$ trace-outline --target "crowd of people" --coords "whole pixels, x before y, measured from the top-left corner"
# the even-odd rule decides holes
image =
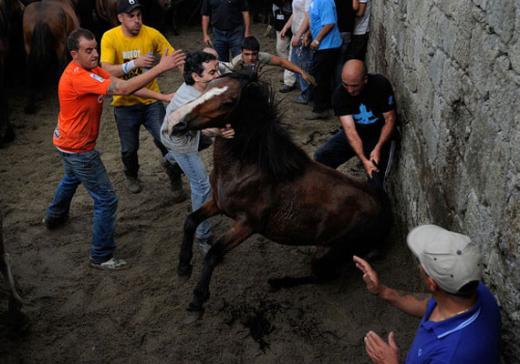
[[[138,175],[139,133],[142,125],[148,130],[161,154],[161,162],[171,182],[171,187],[176,203],[186,199],[181,176],[183,172],[190,184],[192,209],[197,209],[212,196],[209,177],[199,152],[211,144],[210,137],[234,138],[232,125],[222,128],[171,135],[165,132],[163,120],[178,108],[200,96],[210,81],[224,73],[243,68],[256,70],[265,64],[284,68],[282,94],[299,88],[295,103],[313,105],[306,119],[313,120],[328,119],[331,107],[341,126],[340,130],[316,150],[315,160],[334,169],[356,155],[365,169],[369,183],[373,188],[384,189],[396,123],[396,102],[391,84],[384,76],[369,73],[365,65],[370,17],[370,0],[279,0],[274,2],[273,15],[277,38],[277,55],[261,52],[259,40],[251,35],[250,18],[247,0],[204,0],[202,4],[202,38],[205,49],[187,54],[175,49],[160,32],[143,24],[140,0],[118,0],[117,9],[120,25],[103,34],[99,55],[95,36],[88,30],[79,28],[70,34],[67,44],[72,59],[60,78],[58,90],[60,109],[53,141],[63,161],[64,174],[43,220],[48,229],[56,229],[67,222],[71,201],[77,188],[81,183],[95,202],[90,259],[91,267],[106,270],[128,269],[127,261],[115,257],[114,235],[118,200],[96,147],[104,96],[111,96],[121,147],[121,159],[129,193],[140,193],[143,187]],[[354,263],[361,271],[368,290],[405,312],[422,318],[414,341],[406,358],[406,363],[497,363],[499,355],[500,317],[496,300],[481,280],[482,265],[478,247],[468,236],[452,232],[434,225],[424,225],[411,230],[407,239],[409,248],[418,260],[419,273],[429,294],[420,296],[401,293],[382,284],[377,274],[367,261],[355,256]],[[393,332],[386,340],[370,330],[364,338],[367,353],[374,363],[398,363],[400,356]],[[181,68],[184,83],[173,93],[161,93],[156,80],[157,76],[174,68]],[[212,239],[211,226],[206,221],[197,228],[196,236],[203,255],[211,248]]]

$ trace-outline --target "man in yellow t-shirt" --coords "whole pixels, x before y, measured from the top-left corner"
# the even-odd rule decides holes
[[[139,165],[138,161],[139,135],[140,125],[144,126],[154,138],[154,142],[160,150],[163,157],[162,164],[170,179],[175,202],[185,201],[186,195],[182,187],[181,170],[177,164],[170,164],[164,157],[167,152],[160,139],[160,128],[165,115],[165,109],[162,101],[169,102],[172,95],[161,94],[156,78],[155,79],[144,88],[128,96],[114,96],[112,102],[121,145],[121,153],[127,185],[130,192],[137,193],[142,190],[142,185],[138,177]],[[128,79],[145,72],[155,64],[158,57],[163,54],[165,50],[173,48],[164,36],[158,31],[142,24],[141,5],[138,0],[118,0],[117,7],[117,15],[120,25],[104,33],[101,40],[101,67],[113,76]]]

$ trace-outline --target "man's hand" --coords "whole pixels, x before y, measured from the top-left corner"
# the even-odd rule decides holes
[[[307,33],[303,36],[302,41],[302,45],[305,47],[309,46],[310,40],[310,38],[308,33]]]
[[[310,48],[314,50],[318,49],[319,45],[319,41],[315,39],[311,42],[310,47]]]
[[[363,165],[363,166],[368,176],[369,176],[371,179],[374,172],[379,172],[379,170],[376,166],[372,161],[368,159],[365,159],[362,161]]]
[[[295,35],[293,35],[291,39],[291,45],[294,49],[295,48],[299,45],[300,41],[300,38]]]
[[[164,71],[168,70],[184,65],[186,56],[184,52],[181,50],[177,50],[170,54],[169,49],[167,48],[162,56],[158,66]]]
[[[280,35],[281,39],[285,39],[287,31],[287,30],[285,27],[281,30]]]
[[[369,157],[370,161],[372,161],[374,165],[379,165],[380,159],[381,151],[380,147],[376,146],[371,152]]]
[[[244,38],[252,36],[252,32],[251,34],[250,30],[246,29],[244,33]]]
[[[219,128],[219,135],[224,138],[226,139],[230,139],[234,137],[235,133],[234,129],[233,128],[232,129],[230,124],[225,124],[227,125],[223,128]]]
[[[384,341],[381,337],[374,332],[373,331],[369,331],[364,339],[366,351],[373,363],[380,364],[399,364],[399,349],[396,343],[394,334],[392,331],[388,336],[388,343]]]
[[[376,271],[372,268],[368,262],[361,258],[353,255],[353,260],[357,268],[362,271],[363,275],[363,279],[366,284],[367,289],[371,294],[379,295],[381,291],[382,286],[380,283],[378,275]]]
[[[210,35],[205,34],[204,36],[203,34],[203,44],[206,46],[213,48],[213,45],[209,36]]]
[[[175,92],[172,93],[168,94],[162,94],[162,98],[161,101],[166,102],[168,102],[168,104],[175,95]]]
[[[135,59],[135,65],[140,68],[149,68],[153,67],[156,63],[157,60],[156,59],[153,55],[148,55],[148,54]]]
[[[309,84],[310,84],[315,87],[317,86],[317,84],[315,78],[311,75],[304,71],[303,71],[301,75],[304,80]]]

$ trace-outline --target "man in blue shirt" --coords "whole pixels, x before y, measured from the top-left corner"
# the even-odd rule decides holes
[[[363,272],[363,278],[370,292],[379,296],[404,312],[422,318],[414,340],[408,352],[405,363],[410,364],[429,363],[478,364],[493,364],[499,362],[500,316],[496,300],[487,287],[481,281],[482,264],[477,245],[467,236],[449,231],[434,225],[422,225],[412,230],[407,237],[408,246],[419,261],[421,278],[431,295],[406,294],[381,284],[377,274],[365,260],[354,256],[355,265]],[[366,350],[373,362],[390,364],[399,362],[399,351],[392,331],[389,335],[387,342],[371,330],[364,338]]]
[[[339,53],[339,49],[342,44],[342,40],[337,23],[336,9],[334,0],[312,0],[310,6],[308,14],[311,35],[313,39],[310,46],[314,53],[310,71],[311,75],[315,77],[317,85],[312,92],[313,108],[312,113],[304,118],[308,120],[321,119],[325,119],[329,117],[328,109],[331,107],[331,96],[332,86],[335,74],[336,64]]]

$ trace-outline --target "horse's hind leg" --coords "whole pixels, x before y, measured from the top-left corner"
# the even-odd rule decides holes
[[[184,225],[184,234],[179,257],[179,262],[177,272],[179,276],[184,277],[191,275],[192,268],[191,261],[193,254],[193,244],[194,236],[197,226],[203,221],[220,213],[220,210],[213,200],[209,200],[198,209],[187,216]]]
[[[194,293],[192,302],[189,304],[188,311],[194,312],[200,315],[203,310],[203,303],[209,299],[210,294],[209,289],[209,285],[213,271],[216,266],[222,259],[224,255],[239,245],[252,234],[252,229],[246,224],[242,222],[236,222],[229,231],[217,240],[206,255],[204,261],[204,265],[201,276],[193,293]]]

